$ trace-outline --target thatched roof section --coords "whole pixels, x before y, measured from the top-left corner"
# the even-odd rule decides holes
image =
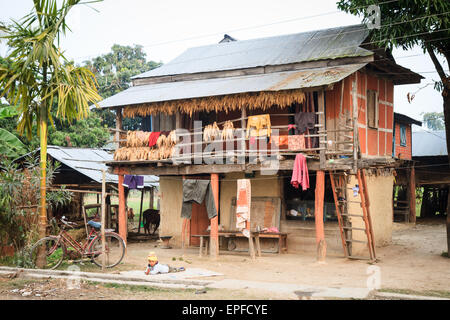
[[[293,103],[302,103],[305,98],[305,94],[299,89],[285,90],[281,91],[242,93],[232,95],[212,96],[199,98],[165,101],[141,104],[137,106],[127,106],[123,108],[123,116],[129,118],[133,118],[137,116],[143,117],[151,115],[156,115],[161,113],[171,115],[177,112],[188,114],[192,116],[193,113],[203,111],[209,112],[212,111],[223,111],[227,112],[235,110],[240,110],[244,107],[251,110],[254,109],[266,110],[274,105],[283,108],[289,106]]]

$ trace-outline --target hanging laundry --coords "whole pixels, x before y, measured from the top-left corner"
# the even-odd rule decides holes
[[[288,147],[288,135],[280,135],[278,136],[271,136],[270,139],[270,143],[278,146],[278,148],[283,147]]]
[[[268,114],[262,114],[264,115],[249,116],[247,120],[247,133],[246,137],[253,136],[269,136],[270,138],[271,132],[271,128],[270,115]]]
[[[304,150],[306,149],[305,143],[305,139],[304,135],[291,135],[289,136],[288,137],[288,149],[293,151]]]
[[[298,188],[301,184],[303,192],[309,188],[309,175],[305,156],[301,154],[297,154],[294,163],[293,172],[291,180],[291,183],[293,187]]]
[[[245,236],[249,237],[250,233],[250,219],[251,197],[251,185],[249,179],[237,179],[237,189],[236,212],[236,228],[244,234]]]
[[[149,147],[154,147],[152,146],[156,145],[156,143],[161,133],[162,132],[151,132],[150,134],[148,143]]]
[[[314,112],[299,112],[295,114],[296,134],[301,134],[305,133],[307,129],[311,130],[315,128],[315,116],[316,116]]]
[[[217,216],[217,211],[211,185],[209,180],[187,179],[183,181],[183,200],[181,213],[181,217],[184,218],[191,219],[192,213],[192,201],[201,204],[204,200],[207,210],[208,218],[211,219]]]
[[[122,185],[128,188],[129,189],[140,189],[144,187],[144,178],[143,176],[131,175],[125,175],[124,177],[124,181]]]

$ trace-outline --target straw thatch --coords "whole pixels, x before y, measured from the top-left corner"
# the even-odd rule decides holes
[[[209,112],[213,111],[217,112],[222,111],[228,112],[234,110],[239,110],[244,107],[251,110],[256,109],[266,110],[275,105],[284,108],[294,103],[302,103],[305,99],[305,94],[298,88],[293,90],[289,90],[268,92],[243,93],[234,95],[216,96],[178,100],[147,103],[136,106],[128,106],[123,108],[123,116],[127,118],[133,118],[137,116],[143,117],[162,113],[170,115],[179,112],[191,115],[195,112],[205,111]]]

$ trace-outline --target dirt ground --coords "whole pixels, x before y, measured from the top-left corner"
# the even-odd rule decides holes
[[[218,260],[198,256],[198,248],[188,248],[184,254],[180,248],[162,249],[156,241],[137,243],[128,243],[126,256],[122,264],[110,272],[115,273],[125,270],[145,270],[148,251],[155,251],[161,262],[177,267],[200,268],[222,273],[224,275],[198,279],[209,280],[232,279],[282,284],[291,284],[332,287],[350,287],[363,288],[367,286],[369,262],[363,261],[349,260],[339,256],[327,256],[326,264],[316,264],[315,253],[302,253],[274,254],[264,253],[253,262],[246,252],[233,252],[221,251]],[[441,296],[450,297],[450,259],[441,256],[446,249],[446,229],[444,220],[419,221],[416,225],[409,224],[395,224],[391,244],[377,249],[377,256],[380,260],[375,265],[380,268],[381,289],[426,295],[432,292],[440,292]],[[62,280],[36,280],[0,278],[0,299],[129,299],[215,299],[219,300],[228,299],[291,299],[293,298],[266,291],[259,291],[242,288],[237,290],[223,289],[208,289],[206,293],[191,289],[162,289],[111,285],[95,283],[82,283],[80,289],[68,290],[66,282]],[[81,270],[99,272],[98,268],[91,266],[83,266]]]
[[[315,253],[263,254],[253,262],[245,252],[238,253],[221,251],[217,261],[212,260],[208,257],[198,257],[198,248],[191,248],[187,249],[182,262],[178,258],[183,257],[181,249],[162,249],[155,247],[155,243],[134,243],[129,245],[125,262],[140,268],[145,268],[146,257],[149,251],[155,251],[161,261],[176,266],[203,268],[224,274],[223,278],[258,281],[334,287],[366,287],[369,274],[367,269],[370,265],[365,261],[349,260],[339,256],[327,256],[326,264],[322,265],[317,263]],[[433,290],[450,291],[450,259],[446,258],[441,255],[446,249],[446,233],[445,220],[420,221],[416,225],[395,223],[391,245],[377,248],[377,257],[379,261],[375,265],[379,267],[381,278],[381,289],[402,289],[420,291]]]

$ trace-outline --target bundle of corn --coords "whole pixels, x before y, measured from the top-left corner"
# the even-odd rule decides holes
[[[204,128],[204,132],[203,135],[204,141],[212,141],[220,137],[220,130],[216,122],[214,122],[213,125],[208,125]]]
[[[126,146],[129,147],[143,147],[148,146],[149,141],[149,137],[151,133],[152,132],[138,131],[128,131],[127,134],[127,142]]]
[[[131,153],[131,148],[123,147],[119,148],[114,152],[114,160],[117,161],[125,160],[129,160]]]
[[[149,150],[148,155],[148,160],[159,160],[159,149],[153,148]]]
[[[175,147],[173,146],[162,145],[158,150],[159,150],[159,158],[160,160],[167,159],[171,158],[173,156],[175,149]]]
[[[233,122],[232,122],[228,120],[228,121],[225,122],[223,126],[222,133],[221,138],[222,136],[222,140],[233,140],[234,130]]]
[[[163,134],[161,134],[158,138],[156,144],[157,147],[160,148],[166,144],[166,140],[168,138]]]
[[[177,142],[179,142],[179,140],[176,134],[176,130],[172,130],[169,134],[167,138],[167,145],[173,146],[176,145]]]
[[[281,108],[287,107],[294,103],[302,103],[305,99],[305,94],[299,89],[291,89],[293,90],[271,91],[267,91],[248,93],[243,93],[231,95],[214,96],[199,98],[165,101],[142,104],[138,106],[128,106],[123,108],[123,116],[133,118],[137,116],[144,117],[151,115],[156,115],[161,113],[171,115],[180,112],[191,115],[195,112],[199,112],[203,111],[208,112],[215,111],[213,112],[223,111],[227,112],[235,110],[240,110],[244,107],[250,110],[260,109],[264,111],[275,105]],[[271,90],[278,90],[275,87]]]
[[[149,156],[147,155],[150,151],[150,147],[143,147],[131,148],[124,147],[117,149],[114,154],[114,160],[116,161],[131,160],[129,161],[147,160]]]

